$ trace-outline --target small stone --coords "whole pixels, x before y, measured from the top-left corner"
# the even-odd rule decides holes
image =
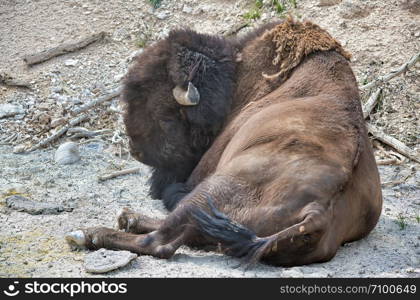
[[[145,50],[143,49],[139,49],[139,50],[132,52],[128,58],[127,59],[128,62],[130,62],[138,56]]]
[[[22,144],[15,146],[13,149],[13,153],[16,154],[21,153],[25,151],[25,145],[23,144]]]
[[[64,64],[66,66],[70,66],[72,67],[77,65],[78,61],[74,59],[69,59],[65,61]]]
[[[117,251],[102,249],[97,250],[99,251],[91,252],[85,256],[84,267],[86,272],[93,273],[105,273],[117,269],[126,265],[132,261],[133,259],[137,258],[137,254],[132,253],[128,251]]]
[[[25,115],[23,114],[17,114],[19,115],[15,115],[14,118],[16,120],[21,120],[25,118]]]
[[[166,19],[169,15],[169,13],[164,11],[160,12],[154,15],[159,19],[162,20]]]
[[[52,92],[56,93],[60,93],[63,92],[63,87],[59,86],[52,88]]]
[[[23,108],[22,107],[18,105],[11,104],[5,103],[7,104],[0,104],[0,119],[3,118],[13,116],[20,114],[24,114],[25,113]]]
[[[42,125],[46,125],[50,123],[50,117],[48,113],[46,112],[41,112],[34,116],[35,121],[36,119],[37,121],[37,123]]]
[[[115,82],[119,82],[124,78],[125,74],[121,74],[123,73],[119,74],[118,74],[114,76],[114,80]]]
[[[52,119],[50,123],[50,127],[55,128],[59,126],[60,125],[64,124],[66,120],[65,118],[54,118],[56,119]]]
[[[77,144],[73,142],[67,142],[61,145],[60,145],[58,149],[56,150],[54,158],[57,163],[63,165],[72,164],[80,160],[80,155]]]
[[[182,11],[183,12],[188,14],[192,13],[192,8],[186,5],[184,5]]]

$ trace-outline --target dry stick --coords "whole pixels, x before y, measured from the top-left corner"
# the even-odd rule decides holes
[[[393,156],[400,160],[401,162],[405,160],[407,158],[399,153],[392,151],[388,151],[387,153],[389,157],[392,157]]]
[[[6,145],[10,144],[15,140],[18,138],[18,133],[15,133],[1,140],[0,141],[0,145]]]
[[[379,87],[369,98],[365,104],[363,106],[363,116],[365,120],[370,114],[373,109],[376,105],[378,101],[380,95],[382,91],[381,87],[380,89]]]
[[[71,112],[72,115],[76,115],[86,111],[93,107],[94,107],[102,103],[110,100],[120,95],[121,91],[121,88],[118,88],[112,91],[108,94],[98,98],[82,106],[77,108],[72,111]]]
[[[139,167],[135,167],[137,168],[126,169],[119,171],[114,172],[112,173],[99,176],[98,175],[98,180],[100,181],[104,181],[108,179],[114,178],[119,176],[124,175],[137,173],[141,170],[140,169]]]
[[[100,33],[92,35],[81,40],[77,42],[72,43],[68,43],[37,53],[24,56],[23,59],[28,65],[32,65],[43,62],[57,56],[76,51],[104,38],[106,34],[105,32],[100,32]]]
[[[393,158],[389,159],[377,160],[376,163],[378,165],[387,165],[399,163],[398,159],[396,158]]]
[[[390,80],[395,77],[405,72],[411,67],[417,63],[417,62],[420,58],[420,52],[415,55],[407,62],[401,66],[397,69],[392,71],[388,74],[379,77],[373,81],[360,87],[363,90],[371,88],[379,85]]]
[[[420,159],[417,154],[413,154],[411,149],[403,143],[400,141],[386,134],[373,125],[366,123],[367,128],[370,133],[377,139],[386,144],[392,147],[400,153],[414,161],[420,163]]]
[[[67,131],[67,136],[72,136],[72,138],[91,138],[99,135],[105,133],[109,133],[113,131],[109,129],[95,130],[97,131],[91,131],[83,127],[72,127],[74,128],[69,128]]]
[[[245,23],[241,23],[228,30],[220,32],[223,34],[223,35],[228,37],[238,33],[238,32],[244,28],[249,26],[249,23],[247,22],[243,22]]]
[[[36,145],[27,150],[26,152],[31,152],[44,146],[50,143],[58,138],[67,132],[68,129],[80,123],[88,118],[88,115],[84,114],[83,114],[69,121],[68,123],[55,133],[49,137],[43,140]]]
[[[7,74],[0,74],[0,84],[3,84],[9,86],[14,86],[21,87],[30,88],[30,83],[25,81],[15,79],[9,75]]]

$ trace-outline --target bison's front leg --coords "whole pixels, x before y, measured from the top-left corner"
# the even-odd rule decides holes
[[[182,232],[168,243],[168,238],[164,236],[161,232],[155,231],[145,235],[140,235],[118,231],[103,227],[95,227],[87,229],[74,231],[66,235],[66,240],[70,246],[80,248],[86,248],[90,250],[96,250],[102,248],[117,250],[125,250],[142,255],[150,255],[161,258],[170,258],[181,245],[184,244],[187,238],[188,232]]]
[[[123,208],[117,215],[117,220],[116,229],[124,230],[126,232],[141,234],[149,233],[158,229],[162,224],[163,220],[154,219],[140,213],[137,213],[127,208]]]
[[[135,253],[155,256],[161,258],[170,258],[180,246],[188,242],[194,234],[194,228],[188,225],[189,217],[189,209],[185,207],[180,207],[177,212],[170,214],[164,221],[156,221],[161,223],[159,228],[147,234],[135,234],[127,232],[123,232],[103,227],[95,227],[82,230],[77,230],[66,235],[66,239],[70,246],[80,248],[86,248],[92,250],[103,248],[118,250],[127,250]],[[155,220],[150,222],[148,229],[158,225]],[[126,211],[128,215],[132,212]]]

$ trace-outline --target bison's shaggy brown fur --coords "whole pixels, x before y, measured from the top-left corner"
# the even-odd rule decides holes
[[[324,30],[317,25],[310,22],[301,23],[292,21],[294,19],[288,18],[285,22],[265,33],[261,38],[273,42],[275,49],[275,56],[273,60],[273,65],[279,65],[280,71],[273,75],[269,75],[263,74],[265,78],[271,79],[282,76],[285,77],[303,60],[303,58],[312,53],[318,51],[328,51],[332,50],[336,51],[349,60],[352,55],[343,49],[341,45]]]
[[[269,24],[244,37],[229,41],[219,40],[224,47],[217,49],[229,49],[228,62],[236,67],[228,85],[216,84],[216,88],[229,89],[220,103],[213,96],[220,93],[218,89],[209,90],[200,104],[205,105],[207,101],[225,106],[223,117],[213,119],[210,112],[210,124],[217,124],[210,143],[204,143],[196,156],[191,155],[193,142],[189,127],[178,110],[187,109],[176,105],[170,91],[177,79],[171,72],[176,64],[168,64],[171,53],[167,45],[171,37],[146,51],[129,77],[125,97],[128,107],[126,115],[127,132],[131,139],[134,154],[141,161],[158,167],[180,168],[178,161],[193,161],[180,178],[184,180],[202,154],[202,156],[185,183],[167,188],[172,194],[183,195],[170,200],[174,210],[165,220],[153,220],[125,209],[118,217],[119,227],[131,233],[116,232],[104,227],[84,230],[85,244],[90,248],[105,247],[123,249],[164,258],[172,256],[180,245],[218,245],[227,254],[255,261],[262,260],[278,265],[297,265],[325,261],[332,258],[341,244],[365,237],[374,227],[381,213],[382,199],[378,172],[364,123],[356,80],[348,62],[349,56],[335,40],[319,27],[309,22],[301,23],[289,19],[284,22]],[[164,117],[175,118],[175,132],[166,132],[157,126]],[[157,85],[154,80],[145,94],[142,76],[158,78],[159,90],[153,88]],[[212,86],[212,82],[203,81],[199,90]],[[233,86],[232,99],[226,98]],[[213,57],[210,50],[206,56]],[[240,58],[235,64],[234,57]]]

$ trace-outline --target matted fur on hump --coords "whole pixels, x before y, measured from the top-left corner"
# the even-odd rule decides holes
[[[330,34],[317,25],[308,21],[302,22],[295,21],[289,16],[285,21],[270,30],[265,32],[262,37],[263,40],[269,40],[274,44],[275,52],[276,53],[272,63],[279,66],[280,72],[270,75],[263,73],[263,76],[268,79],[274,79],[280,77],[284,77],[288,75],[292,69],[296,67],[307,55],[317,51],[326,51],[335,50],[348,60],[350,59],[351,54],[344,50],[339,42],[329,35]]]

